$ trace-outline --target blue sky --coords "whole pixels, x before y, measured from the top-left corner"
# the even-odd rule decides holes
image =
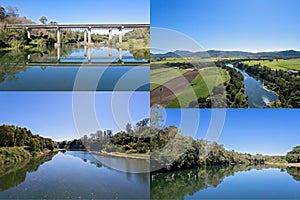
[[[225,148],[230,150],[233,149],[239,152],[248,152],[253,154],[260,153],[270,155],[281,155],[285,154],[295,146],[300,144],[299,124],[300,118],[300,109],[228,109],[226,113],[225,123],[220,136],[217,142],[224,145]],[[191,133],[197,138],[205,138],[211,119],[211,109],[203,109],[198,111],[200,117],[198,122],[196,117],[187,118],[191,124],[196,124],[199,122],[199,127],[196,133]],[[180,118],[182,112],[191,112],[191,109],[183,109],[183,111],[179,109],[166,109],[167,117],[165,126],[175,125],[179,128],[181,120]],[[190,134],[189,128],[185,128],[182,131],[183,134]]]
[[[58,141],[68,139],[78,138],[78,135],[82,136],[86,133],[88,134],[96,131],[98,129],[94,127],[87,127],[83,126],[90,123],[93,119],[87,118],[78,122],[83,124],[75,124],[73,116],[72,92],[0,92],[0,108],[1,112],[0,117],[0,124],[9,124],[27,128],[40,135],[51,138]],[[112,129],[115,134],[116,131],[123,130],[127,122],[134,124],[140,120],[149,117],[149,92],[137,92],[133,93],[129,92],[115,92],[113,99],[111,92],[97,92],[95,98],[95,109],[96,117],[102,130]],[[130,116],[128,117],[121,113],[119,113],[124,116],[117,116],[118,118],[123,117],[124,121],[119,122],[113,114],[112,106],[112,98],[115,103],[127,108],[129,109]],[[126,103],[126,95],[130,95],[129,104]],[[77,132],[79,125],[80,127],[81,133]],[[83,93],[84,96],[92,93]]]
[[[300,50],[300,39],[299,41],[300,29],[299,23],[300,15],[300,0],[183,0],[178,1],[170,0],[151,0],[151,26],[172,29],[187,35],[195,40],[206,50],[212,49],[227,50],[242,50],[255,52],[260,51],[286,50],[291,49]]]
[[[83,1],[65,0],[46,0],[42,1],[28,0],[2,0],[0,5],[4,7],[11,6],[17,7],[19,11],[19,16],[25,16],[30,19],[38,23],[41,16],[46,16],[48,21],[56,21],[59,23],[149,23],[150,19],[150,0],[131,0],[127,1],[121,0],[115,0],[111,1],[107,0],[87,0]]]

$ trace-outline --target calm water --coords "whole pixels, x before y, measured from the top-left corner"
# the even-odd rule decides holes
[[[82,91],[110,91],[114,90],[125,91],[149,91],[149,83],[150,79],[148,62],[146,52],[140,52],[134,51],[133,54],[128,51],[121,51],[118,49],[111,49],[107,47],[102,47],[88,48],[72,46],[65,46],[60,49],[47,49],[29,50],[25,52],[10,51],[4,52],[0,52],[0,90],[5,91],[70,91],[75,90]],[[119,81],[122,76],[123,82]],[[136,79],[137,76],[141,78]]]
[[[274,168],[264,169],[253,169],[239,166],[237,167],[209,167],[205,169],[197,169],[178,172],[164,173],[165,174],[156,175],[153,181],[151,181],[151,199],[159,199],[163,198],[174,199],[300,199],[300,169],[291,168],[287,170]]]
[[[268,106],[270,102],[274,101],[278,101],[278,97],[275,93],[268,90],[263,87],[263,84],[261,80],[253,78],[244,71],[236,68],[235,69],[243,74],[245,80],[244,81],[246,92],[247,97],[248,95],[248,101],[249,107],[254,108],[260,108]],[[226,66],[233,67],[233,65],[231,64],[229,64]]]
[[[76,199],[80,198],[87,199],[149,199],[149,186],[150,182],[148,173],[129,173],[118,171],[104,165],[87,152],[70,151],[65,153],[59,153],[52,158],[34,160],[21,165],[16,165],[7,172],[7,170],[0,174],[0,198],[3,199],[43,199],[47,198],[54,199]],[[137,160],[127,160],[133,166]],[[109,158],[114,162],[118,162],[118,158]],[[138,167],[144,167],[142,165]]]

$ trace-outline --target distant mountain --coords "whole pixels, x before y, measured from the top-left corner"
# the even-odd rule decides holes
[[[260,52],[256,53],[240,51],[227,51],[213,50],[194,52],[178,50],[173,52],[168,52],[164,54],[151,54],[151,57],[196,57],[194,56],[201,57],[226,57],[256,58],[263,58],[268,59],[281,58],[285,59],[294,58],[300,58],[300,53],[299,51],[291,50],[284,51],[264,52]]]

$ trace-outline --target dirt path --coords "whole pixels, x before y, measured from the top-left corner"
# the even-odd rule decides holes
[[[189,86],[193,79],[197,78],[195,77],[200,73],[197,71],[189,71],[184,74],[169,81],[155,89],[150,92],[150,105],[152,106],[156,104],[166,105],[180,94],[183,90]]]

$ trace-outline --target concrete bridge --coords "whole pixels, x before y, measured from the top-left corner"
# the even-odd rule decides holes
[[[122,41],[122,33],[123,29],[144,28],[150,28],[150,24],[52,24],[54,25],[48,24],[6,24],[6,28],[21,29],[26,29],[28,38],[30,38],[30,31],[33,29],[57,30],[57,40],[56,47],[60,47],[61,43],[60,37],[61,33],[61,31],[65,29],[65,30],[70,29],[84,30],[84,44],[88,46],[93,46],[92,40],[91,37],[91,30],[94,29],[108,29],[109,39],[110,41],[112,38],[113,32],[112,34],[113,29],[117,29],[119,32],[119,42],[121,45]]]

